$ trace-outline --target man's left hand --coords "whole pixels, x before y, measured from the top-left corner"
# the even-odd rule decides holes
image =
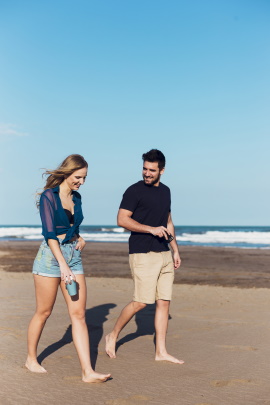
[[[179,268],[181,264],[181,259],[178,251],[174,252],[173,254],[174,268],[175,270]]]

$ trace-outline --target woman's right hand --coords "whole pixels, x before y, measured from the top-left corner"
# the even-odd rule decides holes
[[[76,281],[76,278],[73,272],[72,272],[67,264],[67,263],[60,265],[61,279],[63,281],[67,284],[68,282],[70,285],[72,280]]]
[[[72,280],[76,281],[76,277],[75,276],[69,267],[63,255],[59,245],[59,242],[53,239],[48,239],[48,244],[52,252],[59,264],[61,275],[61,280],[63,281],[67,284],[68,283],[70,284]]]

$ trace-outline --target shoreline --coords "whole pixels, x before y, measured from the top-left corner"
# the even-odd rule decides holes
[[[196,245],[192,244],[188,245],[182,245],[178,243],[177,242],[179,249],[188,247],[189,248],[207,248],[226,249],[230,249],[251,250],[270,250],[270,245],[269,247],[261,246],[260,247],[256,246],[252,247],[234,246],[225,246],[203,245]],[[18,238],[8,239],[2,238],[0,241],[0,246],[2,242],[14,243],[35,242],[41,244],[43,240],[44,239],[29,239],[21,238],[23,239]],[[86,240],[86,243],[103,244],[128,245],[128,241],[92,241]]]
[[[251,288],[270,288],[270,250],[266,249],[249,249],[214,247],[179,246],[182,262],[181,267],[175,273],[175,284],[204,285],[208,285],[228,287]],[[83,252],[83,263],[86,277],[125,278],[131,278],[128,260],[128,244],[119,242],[86,242],[86,246]],[[0,268],[8,272],[16,272],[31,273],[33,262],[41,241],[0,241],[0,251],[1,261]]]

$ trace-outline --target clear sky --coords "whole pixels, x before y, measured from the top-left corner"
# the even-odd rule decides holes
[[[167,163],[162,181],[171,188],[173,221],[177,225],[269,225],[270,177],[269,161],[270,141],[269,124],[270,74],[270,2],[266,0],[59,0],[35,1],[0,0],[0,177],[1,181],[0,224],[39,224],[40,220],[34,204],[34,192],[43,185],[41,168],[54,168],[70,153],[81,153],[89,163],[89,175],[86,183],[81,189],[85,219],[84,224],[115,224],[118,207],[123,193],[129,185],[141,179],[142,154],[152,148],[159,148],[166,155]]]

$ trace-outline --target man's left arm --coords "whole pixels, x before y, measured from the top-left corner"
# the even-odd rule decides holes
[[[174,266],[175,270],[179,268],[181,264],[181,260],[177,244],[175,236],[175,232],[174,225],[172,220],[171,213],[170,213],[168,217],[167,229],[174,238],[170,243],[171,248],[173,252],[173,254]]]

